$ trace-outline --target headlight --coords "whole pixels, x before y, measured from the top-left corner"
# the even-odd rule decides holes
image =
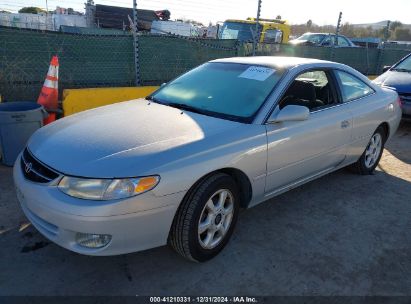
[[[152,176],[136,178],[116,179],[96,179],[80,178],[65,176],[60,182],[58,186],[60,190],[68,195],[82,199],[97,200],[108,200],[125,198],[134,196],[143,193],[152,189],[159,183],[160,177],[158,176]]]

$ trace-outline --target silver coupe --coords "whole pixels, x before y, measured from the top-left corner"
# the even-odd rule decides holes
[[[98,108],[67,117],[40,129],[34,134],[14,165],[14,178],[21,207],[32,224],[47,238],[67,249],[86,255],[117,255],[169,244],[181,255],[193,261],[206,261],[218,254],[228,242],[236,224],[240,208],[249,208],[291,189],[343,167],[349,166],[361,174],[371,174],[378,164],[386,141],[395,133],[401,118],[400,102],[397,93],[391,89],[377,86],[356,70],[341,64],[311,59],[286,57],[249,57],[212,60],[190,71],[162,86],[148,97]]]

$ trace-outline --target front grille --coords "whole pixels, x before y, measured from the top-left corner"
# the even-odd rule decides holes
[[[24,175],[26,179],[38,183],[47,183],[57,178],[59,174],[53,170],[47,167],[33,157],[26,147],[22,154],[21,161],[21,168]]]

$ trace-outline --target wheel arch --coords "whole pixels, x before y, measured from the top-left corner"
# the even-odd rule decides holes
[[[388,123],[386,122],[384,122],[380,124],[377,128],[377,129],[381,127],[384,129],[385,133],[385,140],[387,140],[390,136],[390,127]]]
[[[187,197],[194,191],[195,191],[200,184],[207,178],[215,174],[220,173],[224,173],[228,175],[233,178],[239,189],[241,199],[240,203],[240,207],[247,208],[251,200],[253,192],[252,189],[252,185],[248,176],[241,170],[236,168],[230,167],[218,169],[208,173],[197,180],[190,188],[186,194],[183,200]]]

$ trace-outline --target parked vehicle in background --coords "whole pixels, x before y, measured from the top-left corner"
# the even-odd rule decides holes
[[[401,117],[397,94],[393,90],[377,86],[356,70],[342,64],[312,59],[269,56],[219,59],[204,64],[186,73],[161,87],[145,99],[133,100],[91,110],[67,117],[45,127],[35,133],[14,165],[14,178],[18,198],[27,217],[45,237],[67,249],[87,255],[114,255],[143,250],[169,243],[181,255],[193,261],[206,261],[218,254],[228,242],[235,226],[240,208],[249,208],[300,185],[350,164],[360,174],[371,174],[379,162],[385,143],[396,131]]]
[[[411,53],[392,66],[388,66],[384,67],[384,73],[375,79],[374,82],[379,85],[384,86],[395,88],[400,97],[403,116],[403,118],[407,120],[411,120]]]
[[[337,35],[330,33],[306,33],[301,36],[293,40],[290,40],[289,43],[295,45],[304,45],[317,46],[330,47],[334,45],[337,47],[358,47],[351,41],[346,37],[342,35]]]
[[[261,43],[288,43],[291,29],[289,24],[285,20],[275,19],[259,19],[258,30],[259,35],[258,40]],[[224,22],[219,32],[219,39],[236,39],[242,42],[252,42],[255,35],[257,22],[255,18],[247,18],[247,20],[241,20],[229,19]]]

